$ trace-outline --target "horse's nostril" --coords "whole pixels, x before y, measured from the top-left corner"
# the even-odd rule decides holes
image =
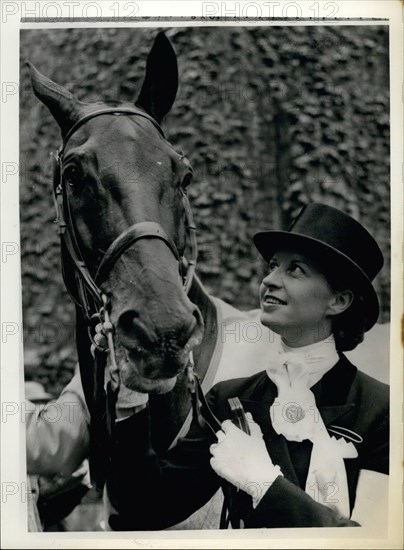
[[[127,311],[120,315],[118,322],[119,331],[124,335],[129,335],[133,333],[134,327],[134,322],[137,317],[138,319],[138,315],[136,312],[132,311]]]
[[[133,310],[129,310],[122,313],[119,317],[117,327],[118,337],[120,341],[125,347],[129,349],[137,347],[149,347],[153,339],[153,335],[149,334],[139,319],[139,314]]]
[[[182,310],[181,315],[168,317],[160,316],[158,319],[159,323],[152,322],[148,316],[141,318],[138,312],[132,309],[128,309],[124,311],[119,315],[117,323],[117,338],[122,345],[129,350],[145,351],[152,351],[175,356],[179,354],[182,348],[187,345],[192,346],[197,345],[201,341],[203,334],[203,320],[199,309],[196,307],[188,311]]]

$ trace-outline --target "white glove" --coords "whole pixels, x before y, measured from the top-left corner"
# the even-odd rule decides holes
[[[236,487],[253,497],[255,506],[270,486],[281,473],[279,466],[274,466],[267,450],[260,427],[253,420],[251,414],[246,413],[251,434],[250,436],[238,428],[229,420],[225,420],[222,424],[222,430],[217,432],[218,443],[212,444],[210,450],[212,456],[210,463],[215,472]]]

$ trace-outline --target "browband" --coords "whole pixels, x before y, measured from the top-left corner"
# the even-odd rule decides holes
[[[74,124],[67,133],[64,137],[61,145],[58,151],[58,156],[62,155],[65,147],[68,141],[71,137],[84,123],[93,118],[106,114],[118,115],[123,114],[140,116],[150,121],[156,128],[164,139],[165,137],[164,133],[161,127],[154,118],[153,118],[141,109],[131,108],[107,108],[91,112],[85,115]]]

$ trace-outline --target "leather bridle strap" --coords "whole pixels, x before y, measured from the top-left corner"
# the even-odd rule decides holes
[[[146,238],[160,239],[166,244],[173,254],[177,261],[181,261],[175,244],[169,236],[164,231],[160,224],[148,221],[144,221],[133,225],[119,236],[110,246],[107,250],[99,266],[94,280],[99,284],[104,281],[110,272],[118,258],[131,246],[138,240]]]
[[[185,190],[181,189],[183,197],[183,204],[184,208],[189,239],[190,253],[189,259],[187,261],[187,271],[186,275],[184,279],[184,291],[188,294],[190,290],[195,271],[198,253],[196,233],[196,227],[193,216],[189,201]]]
[[[149,221],[140,222],[130,227],[123,233],[110,245],[101,261],[94,279],[91,275],[83,259],[76,237],[70,213],[69,204],[65,186],[63,185],[62,158],[66,144],[73,134],[84,124],[92,118],[107,114],[118,115],[122,114],[140,116],[147,119],[156,127],[160,134],[164,137],[163,131],[158,123],[149,115],[140,109],[132,108],[108,108],[95,111],[84,116],[74,124],[64,137],[61,145],[58,151],[59,175],[60,180],[55,192],[56,198],[57,215],[62,239],[77,273],[76,284],[81,304],[88,320],[90,315],[86,290],[90,292],[97,303],[102,304],[102,294],[98,285],[105,281],[113,266],[120,256],[132,245],[137,241],[144,238],[157,238],[162,240],[172,252],[177,261],[181,261],[176,245],[158,223]],[[186,192],[181,188],[182,197],[190,248],[190,258],[188,262],[187,272],[184,278],[184,291],[189,292],[192,282],[197,255],[196,229]],[[71,281],[65,280],[66,285],[75,302],[74,293],[71,289]]]
[[[212,434],[215,435],[217,431],[221,430],[221,423],[214,414],[207,402],[198,377],[194,369],[193,359],[193,355],[191,351],[188,367],[186,367],[186,371],[188,390],[190,390],[193,415],[199,426],[202,428],[208,427]]]
[[[107,108],[91,112],[85,115],[74,124],[67,133],[64,137],[62,144],[58,152],[59,156],[62,154],[67,143],[73,134],[83,125],[89,120],[96,117],[106,114],[118,115],[123,114],[140,116],[150,121],[156,128],[164,139],[165,137],[164,133],[161,127],[158,122],[145,112],[140,109],[130,108]]]
[[[59,224],[59,232],[63,243],[69,256],[72,261],[77,274],[85,284],[88,291],[90,291],[94,299],[101,305],[101,291],[95,283],[81,255],[72,227],[66,194],[64,186],[60,182],[55,191],[57,211],[57,217]],[[89,318],[88,302],[83,288],[78,283],[78,289],[81,305],[86,310],[84,311],[86,318]],[[69,281],[63,272],[65,283],[68,290],[75,302],[77,301],[71,288],[71,281]],[[66,267],[62,264],[62,268]]]

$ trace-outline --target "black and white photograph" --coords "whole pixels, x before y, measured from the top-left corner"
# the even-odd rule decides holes
[[[205,548],[216,535],[223,545],[237,539],[240,546],[305,548],[308,541],[326,541],[327,547],[399,548],[399,530],[402,440],[401,401],[402,352],[397,349],[397,316],[402,300],[401,266],[394,271],[402,220],[397,220],[401,175],[394,175],[397,126],[392,108],[392,30],[389,18],[269,21],[227,17],[205,2],[205,18],[152,17],[126,24],[78,21],[21,25],[18,35],[19,84],[18,91],[18,255],[10,239],[2,239],[2,258],[18,257],[19,324],[2,323],[2,343],[19,338],[21,399],[16,408],[2,393],[2,423],[19,422],[23,452],[18,459],[22,477],[26,535],[48,544],[121,544],[148,539],[147,547],[190,540],[188,548]],[[19,491],[10,479],[2,487],[2,503],[8,505]],[[11,162],[2,175],[13,175]]]

